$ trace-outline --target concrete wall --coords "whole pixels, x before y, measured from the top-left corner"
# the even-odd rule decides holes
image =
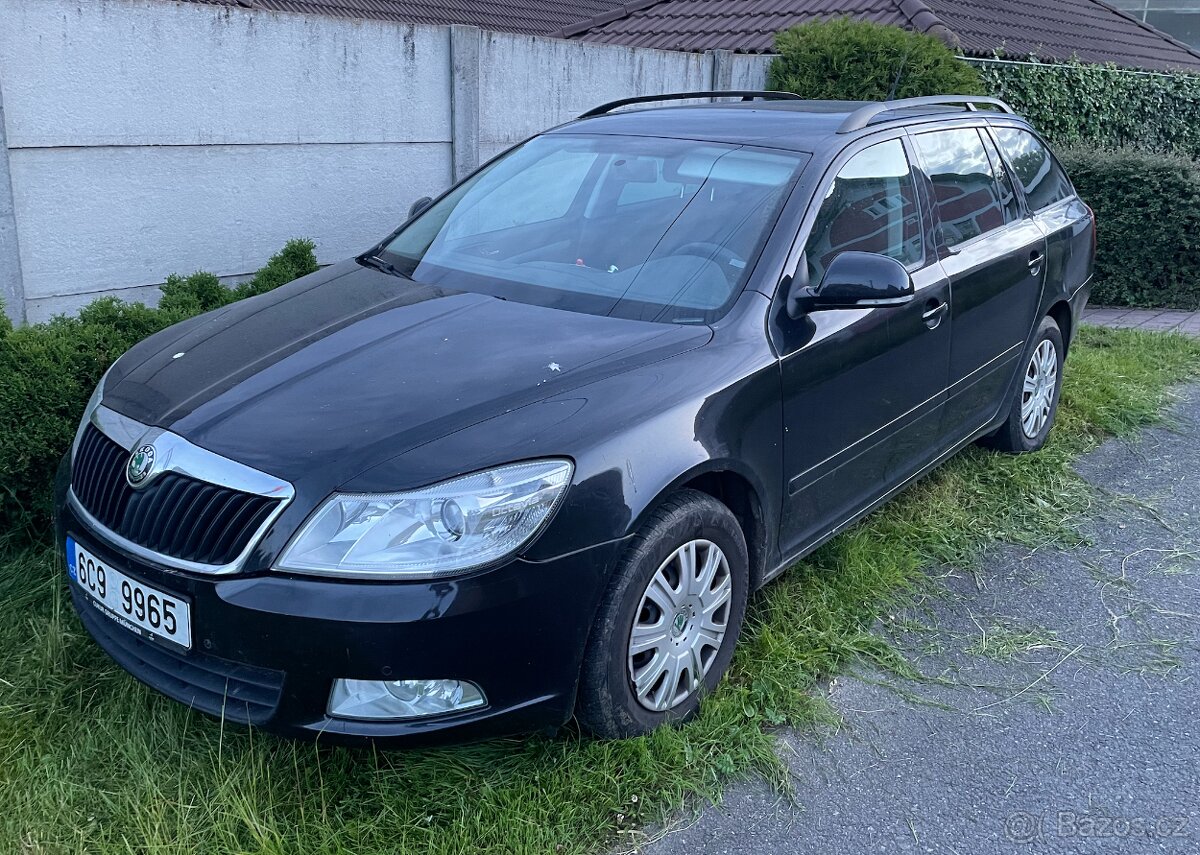
[[[0,0],[0,291],[11,317],[35,321],[76,308],[103,293],[148,300],[169,273],[205,269],[230,278],[252,272],[290,237],[311,236],[324,263],[359,252],[398,224],[414,198],[438,193],[487,157],[545,127],[560,123],[602,101],[633,94],[710,88],[716,81],[734,88],[761,88],[766,64],[762,57],[648,51],[494,33],[459,27],[428,27],[152,0]]]
[[[712,63],[710,55],[637,49],[498,33],[485,33],[480,50],[480,152],[482,161],[543,129],[568,121],[591,107],[626,96],[656,92],[708,90],[712,88]]]

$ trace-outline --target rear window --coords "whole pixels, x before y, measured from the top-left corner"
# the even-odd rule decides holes
[[[1012,168],[1024,190],[1029,210],[1034,211],[1041,210],[1071,196],[1074,192],[1065,174],[1038,138],[1029,132],[1013,128],[995,128],[994,130],[1002,151]]]

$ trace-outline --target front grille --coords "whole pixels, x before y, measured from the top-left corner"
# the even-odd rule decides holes
[[[72,586],[72,596],[83,624],[100,646],[121,666],[140,680],[173,699],[208,714],[244,724],[261,724],[272,715],[281,697],[284,672],[246,665],[196,651],[184,653],[142,639],[103,614]]]
[[[165,472],[137,491],[126,482],[125,471],[130,453],[89,423],[81,439],[73,462],[72,489],[80,504],[107,529],[153,552],[177,559],[209,565],[225,565],[235,561],[281,500],[233,490],[174,472]]]

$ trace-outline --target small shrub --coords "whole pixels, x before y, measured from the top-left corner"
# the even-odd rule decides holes
[[[282,250],[270,258],[266,265],[248,281],[231,288],[222,285],[217,277],[207,272],[197,272],[186,277],[171,275],[163,286],[159,307],[167,311],[183,313],[187,316],[212,310],[247,297],[259,295],[302,276],[316,271],[315,244],[310,240],[295,239],[288,242]]]
[[[1186,157],[1126,149],[1110,151],[1067,149],[1059,154],[1081,197],[1095,210],[1098,226],[1098,240],[1095,281],[1091,299],[1094,304],[1200,309],[1200,164]]]
[[[221,307],[234,299],[232,289],[223,285],[215,275],[201,270],[185,277],[175,274],[171,274],[161,288],[160,310],[189,316]]]
[[[239,299],[264,293],[300,277],[316,271],[318,267],[315,257],[315,244],[308,240],[293,240],[288,242],[280,252],[270,258],[265,267],[258,271],[251,281],[242,284],[233,289],[234,299]]]
[[[878,100],[940,94],[983,94],[979,74],[936,37],[908,31],[899,27],[838,18],[806,23],[779,33],[774,44],[779,55],[771,63],[768,74],[770,88],[794,92],[806,98],[842,100]]]
[[[229,290],[208,272],[168,278],[158,309],[105,297],[90,304],[73,317],[59,316],[46,323],[14,328],[5,321],[0,326],[0,537],[37,537],[46,534],[51,517],[53,477],[59,461],[71,443],[83,409],[98,380],[117,357],[144,338],[183,319],[244,297],[262,293],[317,269],[311,241],[290,241],[251,281]]]

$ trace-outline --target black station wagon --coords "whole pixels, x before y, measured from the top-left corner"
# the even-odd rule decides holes
[[[614,102],[512,148],[434,201],[419,200],[408,221],[370,251],[277,289],[161,331],[123,355],[98,385],[59,477],[59,531],[75,607],[97,644],[138,679],[194,709],[283,734],[349,741],[409,742],[476,737],[580,722],[600,737],[624,737],[691,716],[726,671],[752,591],[974,440],[1010,453],[1039,449],[1054,421],[1064,362],[1092,278],[1095,221],[1041,137],[999,100],[948,96],[877,103],[812,102],[779,92],[676,94]]]

